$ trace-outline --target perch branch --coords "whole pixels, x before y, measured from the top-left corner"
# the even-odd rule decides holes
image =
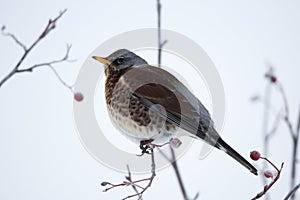
[[[142,196],[145,191],[150,188],[154,179],[156,175],[156,166],[154,156],[153,148],[150,149],[151,159],[151,163],[152,161],[151,168],[151,176],[148,178],[141,179],[134,181],[132,179],[130,170],[128,166],[127,167],[128,172],[128,176],[124,177],[126,178],[126,180],[119,184],[112,184],[108,182],[102,182],[102,184],[100,185],[104,186],[108,185],[111,186],[103,190],[103,192],[106,192],[114,188],[119,187],[128,186],[132,186],[132,187],[135,192],[135,194],[130,195],[122,199],[123,200],[129,199],[134,197],[138,197],[139,200],[142,199]],[[144,186],[138,185],[142,182],[148,182],[146,186],[142,187]],[[142,190],[138,192],[138,188]]]

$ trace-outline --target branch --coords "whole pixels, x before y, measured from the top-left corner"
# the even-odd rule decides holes
[[[267,157],[269,153],[269,141],[272,135],[273,135],[277,132],[269,132],[268,130],[270,118],[270,113],[271,108],[270,101],[270,95],[271,89],[270,84],[267,84],[264,95],[263,120],[262,126],[263,138],[264,136],[263,145],[263,152]],[[263,185],[265,185],[267,184],[267,180],[262,176]],[[265,200],[270,200],[268,192],[265,196]],[[263,166],[263,168],[266,169],[267,165],[264,161]],[[275,124],[274,122],[274,126],[275,128]],[[271,67],[270,70],[271,72]],[[272,129],[275,130],[277,129]]]
[[[298,138],[299,138],[300,130],[300,106],[299,108],[299,112],[297,125],[296,136]]]
[[[65,82],[58,73],[55,68],[51,65],[49,65],[49,68],[53,71],[55,75],[58,79],[65,87],[69,89],[74,93],[73,89],[73,85],[70,85]]]
[[[171,163],[174,170],[180,186],[182,193],[184,197],[184,200],[188,200],[187,195],[176,161],[176,159],[175,154],[173,148],[177,148],[181,145],[181,141],[177,138],[173,138],[175,139],[172,139],[168,142],[161,145],[155,144],[151,142],[154,140],[149,140],[141,141],[140,146],[142,153],[140,156],[146,154],[146,153],[151,154],[151,163],[152,161],[151,168],[151,177],[137,180],[135,181],[132,180],[130,171],[128,165],[127,168],[128,172],[128,176],[125,176],[126,180],[121,183],[117,184],[113,184],[105,181],[101,183],[102,186],[106,186],[108,185],[110,186],[102,191],[105,192],[117,187],[132,186],[132,187],[135,192],[135,194],[129,195],[121,200],[125,200],[134,197],[138,197],[139,200],[141,199],[144,192],[151,186],[156,174],[155,170],[156,170],[154,155],[154,153],[153,149],[156,147],[158,150],[163,156],[166,159]],[[170,146],[171,154],[172,158],[170,159],[159,149],[165,145],[169,144]],[[147,182],[148,180],[148,184],[144,187],[139,184],[142,182]],[[198,192],[194,198],[193,197],[194,200],[198,198]],[[137,190],[140,189],[141,191]]]
[[[129,182],[133,182],[131,177],[131,173],[129,167],[129,165],[127,165],[128,175],[129,176],[125,177]],[[136,185],[133,184],[132,187],[134,191],[138,194],[139,193]],[[140,200],[142,197],[143,196],[139,194],[138,196]]]
[[[272,127],[270,131],[267,134],[266,132],[265,139],[265,146],[266,144],[269,140],[270,138],[276,134],[278,127],[280,123],[280,121],[282,118],[282,113],[279,111],[277,114]]]
[[[282,97],[284,105],[285,111],[285,115],[284,119],[289,129],[290,134],[292,139],[295,139],[295,135],[293,129],[292,124],[289,118],[289,106],[285,92],[281,84],[277,82],[277,86]]]
[[[17,38],[14,34],[8,32],[4,32],[5,28],[6,27],[2,27],[1,32],[2,30],[2,35],[10,37],[20,46],[23,48],[24,52],[23,54],[15,66],[11,71],[11,72],[4,77],[0,82],[0,87],[13,76],[17,73],[28,72],[32,72],[33,69],[44,66],[48,66],[52,64],[55,64],[67,61],[69,53],[71,47],[69,46],[68,45],[67,52],[63,59],[57,60],[50,62],[42,63],[34,65],[26,69],[19,69],[24,60],[26,59],[33,48],[44,38],[54,29],[55,29],[57,21],[61,18],[66,11],[66,9],[64,9],[56,18],[52,19],[49,19],[48,23],[45,28],[39,36],[28,48],[21,42]]]
[[[170,160],[164,152],[159,149],[158,149],[161,154],[162,154],[164,158],[170,162],[173,168],[175,173],[181,190],[184,200],[188,200],[189,199],[187,195],[186,190],[183,183],[179,170],[176,160],[175,153],[171,145],[170,146],[171,156],[172,156]],[[194,200],[198,198],[199,194],[198,192],[193,199],[194,199]]]
[[[292,154],[291,173],[290,187],[291,189],[295,187],[295,180],[297,168],[297,157],[298,151],[299,133],[300,114],[299,112],[299,117],[295,131],[294,132],[293,126],[289,118],[289,106],[285,92],[281,84],[279,83],[277,83],[278,88],[283,99],[285,110],[285,117],[284,119],[288,127],[292,141]],[[295,199],[295,195],[292,195],[291,198],[292,200]]]
[[[277,85],[280,92],[282,96],[284,104],[285,112],[286,110],[286,115],[289,116],[289,108],[288,104],[289,106],[285,92],[281,84],[277,81]]]
[[[69,54],[71,47],[71,45],[67,45],[67,49],[65,55],[60,59],[47,62],[45,62],[33,65],[33,66],[23,69],[18,69],[17,68],[16,73],[31,72],[35,69],[38,68],[46,66],[52,66],[52,65],[60,63],[65,61],[69,61],[70,62],[74,60],[68,60]]]
[[[274,178],[270,184],[264,186],[264,187],[263,191],[259,193],[253,198],[251,199],[254,200],[258,199],[265,195],[268,190],[275,184],[280,177],[280,176],[284,163],[281,164],[281,168],[279,169],[271,162],[266,158],[262,157],[260,158],[264,159],[268,162],[276,169],[277,173],[276,177]]]
[[[5,32],[5,28],[7,27],[3,26],[1,29],[2,35],[5,36],[11,37],[25,52],[27,49],[27,48],[22,42],[21,43],[19,39],[17,39],[17,38],[14,34],[7,32]]]
[[[161,5],[160,0],[157,0],[157,18],[158,34],[158,65],[160,68],[161,64],[161,50],[162,52],[161,45]]]
[[[274,74],[272,68],[270,68],[269,72],[266,73],[265,76],[270,82],[270,83],[274,85],[279,92],[283,101],[284,111],[284,120],[288,128],[289,134],[291,136],[292,142],[292,160],[291,162],[290,185],[291,191],[295,186],[295,180],[297,172],[297,160],[298,148],[300,129],[300,109],[299,111],[297,124],[295,124],[295,128],[293,125],[289,117],[289,106],[286,94],[282,85]],[[291,200],[293,200],[296,198],[294,194],[291,195]],[[264,144],[266,145],[267,138],[265,138],[265,142]],[[265,149],[267,149],[266,146]]]
[[[156,168],[154,156],[153,148],[150,148],[151,160],[152,164],[151,165],[151,176],[148,178],[141,179],[134,181],[133,181],[131,177],[131,173],[129,168],[127,165],[128,172],[128,176],[124,177],[126,178],[126,180],[119,184],[112,184],[108,182],[102,182],[101,185],[104,186],[109,185],[111,186],[103,190],[103,192],[106,192],[114,188],[122,186],[132,186],[132,187],[136,193],[128,196],[122,199],[123,200],[129,199],[134,197],[138,197],[139,200],[142,199],[142,196],[145,191],[150,188],[154,179],[156,175]],[[146,182],[148,181],[147,185],[144,187],[140,185],[138,185],[142,182]],[[142,190],[139,193],[138,188]]]
[[[158,42],[158,67],[161,67],[161,58],[162,50],[163,46],[167,43],[167,40],[161,41],[161,10],[162,4],[161,6],[160,0],[157,0],[157,26]]]
[[[298,183],[287,195],[284,199],[284,200],[288,200],[290,197],[294,195],[296,191],[300,188],[300,183]]]
[[[150,178],[144,180],[148,180],[149,181],[147,185],[145,185],[147,186],[143,188],[142,191],[133,195],[127,196],[127,197],[122,200],[124,200],[137,196],[141,197],[146,190],[151,186],[154,179],[156,175],[156,171],[155,173],[156,167],[154,157],[153,147],[151,150],[151,162],[152,160],[151,169],[151,174],[152,174]],[[139,199],[141,199],[140,197]]]

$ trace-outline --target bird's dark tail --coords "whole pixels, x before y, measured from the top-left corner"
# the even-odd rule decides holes
[[[244,158],[231,147],[224,141],[220,138],[218,138],[218,140],[214,147],[216,147],[221,150],[225,152],[241,164],[253,173],[253,174],[258,175],[257,170],[254,166],[253,166]]]

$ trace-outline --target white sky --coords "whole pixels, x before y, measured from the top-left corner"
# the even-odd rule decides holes
[[[262,150],[262,104],[251,104],[249,99],[253,94],[263,94],[266,82],[263,76],[267,68],[265,63],[270,61],[275,67],[275,72],[284,85],[290,105],[291,119],[294,124],[298,113],[300,96],[298,91],[300,68],[300,41],[299,37],[300,5],[299,1],[263,1],[253,0],[249,1],[195,0],[179,1],[163,0],[162,28],[173,30],[189,37],[201,45],[214,62],[222,79],[226,97],[226,119],[222,134],[224,139],[246,157],[252,149]],[[0,89],[0,156],[1,160],[0,171],[0,199],[119,199],[132,193],[131,188],[121,188],[102,194],[100,184],[104,179],[116,183],[123,180],[124,175],[99,164],[83,147],[77,135],[73,118],[73,101],[71,93],[60,84],[49,69],[41,69],[29,74],[16,75]],[[68,83],[74,82],[83,62],[96,47],[111,37],[125,31],[156,26],[156,1],[137,0],[129,1],[36,1],[30,0],[26,1],[2,0],[0,8],[0,25],[6,25],[8,31],[14,33],[26,44],[30,44],[40,33],[45,26],[49,17],[55,17],[60,10],[67,8],[67,12],[59,22],[56,30],[33,51],[24,64],[30,64],[61,57],[65,53],[65,43],[72,43],[71,57],[77,59],[77,63],[63,64],[56,68]],[[215,151],[203,161],[198,159],[200,142],[195,142],[191,149],[178,162],[188,194],[192,197],[199,191],[202,200],[221,199],[249,199],[263,189],[260,177],[255,177],[222,152]],[[291,149],[290,139],[285,125],[281,124],[277,136],[272,140],[269,157],[279,166],[281,162],[286,162],[282,177],[270,192],[272,199],[282,199],[288,191]],[[177,181],[171,168],[158,172],[152,187],[144,194],[144,199],[182,199]],[[1,64],[0,71],[0,78],[7,74],[19,58],[22,52],[10,38],[0,37]],[[280,96],[273,94],[275,109],[281,106]],[[176,65],[169,60],[165,59],[164,62]],[[150,60],[154,58],[144,58]]]

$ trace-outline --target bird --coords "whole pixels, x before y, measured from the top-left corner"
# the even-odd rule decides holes
[[[95,56],[91,57],[104,65],[105,74],[106,78],[105,83],[105,96],[109,117],[115,127],[131,139],[142,143],[144,141],[158,141],[163,138],[171,137],[178,133],[183,133],[194,138],[200,139],[212,146],[223,151],[234,159],[254,174],[257,175],[257,169],[223,140],[215,129],[213,121],[208,111],[198,98],[181,82],[173,75],[166,70],[156,66],[149,65],[147,61],[142,58],[131,51],[126,49],[119,49],[112,53],[107,57]]]

